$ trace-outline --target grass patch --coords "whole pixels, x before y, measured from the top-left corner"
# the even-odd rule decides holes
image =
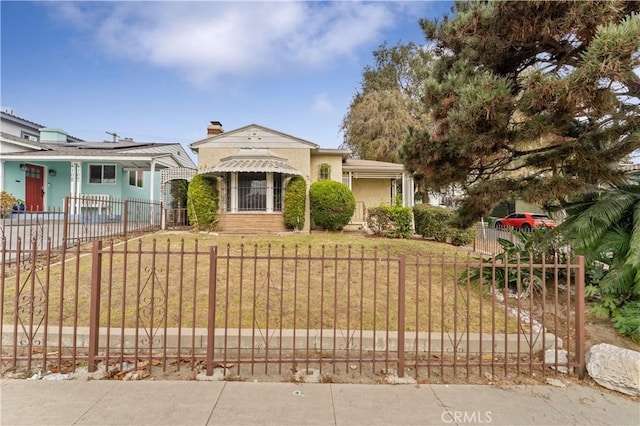
[[[514,332],[517,328],[515,319],[505,319],[504,310],[472,284],[457,284],[466,259],[474,260],[469,253],[451,246],[422,240],[394,240],[347,233],[288,234],[280,236],[248,236],[156,233],[133,241],[105,246],[102,254],[101,327],[139,327],[150,332],[167,327],[198,328],[207,326],[209,298],[210,248],[215,245],[218,249],[215,297],[215,328],[256,328],[264,331],[284,328],[396,330],[398,322],[399,254],[406,255],[405,282],[405,331],[458,332]],[[92,258],[84,247],[66,253],[65,258],[47,268],[47,261],[25,262],[19,271],[7,267],[3,279],[3,324],[32,322],[43,324],[46,315],[48,325],[89,326]]]

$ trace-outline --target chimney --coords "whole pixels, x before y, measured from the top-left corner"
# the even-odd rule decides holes
[[[211,121],[209,125],[207,127],[207,135],[210,136],[216,135],[220,134],[224,132],[222,126],[222,124],[218,121]]]

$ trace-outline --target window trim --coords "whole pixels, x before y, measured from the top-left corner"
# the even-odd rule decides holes
[[[94,163],[92,164],[88,164],[87,171],[87,176],[88,174],[87,180],[88,184],[97,185],[117,185],[117,164],[101,163]],[[91,167],[101,167],[101,182],[91,182]],[[114,175],[113,182],[104,182],[104,170],[105,166],[114,168]]]
[[[318,179],[319,181],[324,180],[331,180],[331,165],[327,163],[323,163],[318,166]]]
[[[130,187],[144,188],[144,171],[142,170],[129,170],[129,176],[128,183]],[[131,183],[132,177],[133,175],[134,177],[134,184]]]

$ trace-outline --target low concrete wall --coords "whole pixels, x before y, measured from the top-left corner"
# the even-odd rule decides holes
[[[519,334],[459,333],[455,336],[451,333],[431,332],[405,332],[405,352],[417,351],[423,353],[466,353],[468,344],[470,354],[487,353],[519,353],[528,353],[529,340],[531,339],[534,353],[556,347],[561,348],[563,344],[561,339],[550,333],[532,333],[533,338],[528,334]],[[319,329],[307,330],[269,330],[268,345],[270,349],[282,347],[283,350],[293,350],[295,337],[295,348],[300,350],[308,348],[314,350],[329,351],[334,349],[338,350],[393,351],[397,350],[397,332],[392,332],[363,330],[350,330],[348,335],[346,330]],[[207,346],[207,328],[167,328],[165,337],[164,329],[158,330],[153,336],[152,346],[154,350],[163,349],[165,338],[168,351],[177,351],[179,342],[182,350],[205,351]],[[266,329],[229,329],[215,329],[215,353],[221,353],[223,349],[251,349],[264,350],[267,345]],[[125,350],[134,350],[137,337],[139,350],[143,350],[150,347],[149,337],[145,329],[139,329],[136,337],[136,329],[128,328],[122,329],[111,328],[109,335],[109,346],[111,350],[120,350],[122,341]],[[80,348],[89,348],[89,327],[78,327],[75,337],[75,347]],[[13,349],[13,325],[4,325],[2,333],[2,348],[4,352]],[[74,344],[74,333],[72,327],[62,327],[62,348],[72,348]],[[57,348],[59,327],[48,327],[47,339],[49,349]],[[99,345],[102,351],[107,345],[107,328],[100,328],[100,341]],[[38,330],[35,336],[33,346],[40,347],[44,338],[44,330]],[[27,346],[26,334],[18,327],[18,345],[22,347]]]

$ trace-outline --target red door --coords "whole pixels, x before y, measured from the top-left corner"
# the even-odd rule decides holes
[[[25,177],[26,181],[25,186],[25,192],[26,196],[25,201],[25,206],[27,211],[44,211],[44,175],[43,177],[44,168],[40,166],[30,164],[26,164],[25,173]]]

